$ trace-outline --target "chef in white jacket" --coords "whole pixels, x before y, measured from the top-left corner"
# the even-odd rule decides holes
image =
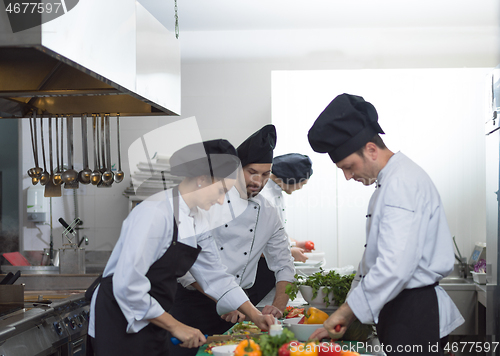
[[[367,186],[373,184],[376,188],[370,200],[366,217],[366,242],[365,251],[346,301],[311,337],[320,338],[329,336],[338,340],[357,317],[364,324],[376,323],[378,336],[387,355],[443,355],[443,348],[450,333],[465,321],[448,295],[437,283],[453,270],[454,256],[452,241],[441,199],[429,176],[416,164],[401,152],[393,153],[385,145],[379,135],[384,133],[378,123],[378,116],[374,106],[359,96],[343,94],[336,97],[318,117],[308,134],[310,145],[316,152],[328,153],[333,162],[342,170],[347,180],[353,179]],[[340,332],[334,331],[337,325],[341,326]]]
[[[259,193],[267,182],[270,174],[276,138],[276,131],[274,125],[266,125],[244,141],[237,149],[243,167],[244,185],[238,190],[234,188],[229,191],[223,206],[216,206],[208,212],[212,224],[217,227],[211,231],[218,247],[221,260],[238,285],[248,290],[254,283],[259,261],[263,259],[276,278],[272,286],[276,285],[276,295],[272,304],[264,307],[262,313],[281,317],[288,301],[288,296],[285,292],[286,285],[294,281],[295,270],[288,240],[277,212]],[[177,319],[188,325],[198,328],[205,334],[221,334],[228,330],[235,322],[243,320],[244,316],[238,310],[220,317],[216,312],[214,301],[193,288],[196,280],[188,274],[179,280],[182,286],[178,288],[175,302],[170,312]],[[173,349],[176,356],[197,354],[195,349]],[[266,259],[260,258],[263,253]]]
[[[284,201],[283,192],[289,195],[298,190],[302,189],[305,184],[307,184],[309,179],[313,172],[312,167],[312,161],[308,156],[297,153],[291,153],[279,156],[273,158],[272,172],[268,181],[260,193],[277,211],[280,218],[285,229],[285,234],[289,237],[291,246],[291,251],[295,261],[304,262],[309,258],[303,252],[311,252],[309,245],[311,241],[293,239],[286,231],[286,207]]]
[[[224,314],[237,308],[249,316],[258,325],[265,328],[274,323],[274,318],[260,313],[248,300],[244,292],[221,264],[213,238],[207,232],[209,224],[200,212],[224,201],[226,188],[230,188],[234,184],[239,161],[234,147],[225,140],[213,140],[187,146],[173,154],[170,161],[172,175],[185,177],[181,183],[173,189],[157,193],[133,209],[123,224],[120,237],[112,253],[101,278],[87,291],[86,297],[91,300],[89,334],[93,339],[95,355],[177,355],[169,352],[168,333],[179,339],[184,347],[197,347],[206,341],[203,333],[177,320],[168,312],[173,302],[178,278],[190,270],[204,291],[217,301],[217,312]]]

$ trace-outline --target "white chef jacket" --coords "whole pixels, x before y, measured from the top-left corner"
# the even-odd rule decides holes
[[[233,275],[240,286],[245,289],[250,288],[254,283],[259,259],[263,252],[266,259],[269,269],[275,273],[276,281],[294,282],[295,269],[288,239],[285,235],[281,221],[275,208],[271,206],[260,194],[248,199],[242,199],[234,186],[227,194],[225,203],[221,206],[217,206],[209,210],[210,218],[217,228],[211,231],[216,242],[222,262],[228,268],[227,272]],[[196,281],[189,273],[177,280],[185,287]],[[236,215],[233,220],[228,219],[227,215]],[[224,225],[219,225],[216,221],[225,221]],[[242,211],[242,206],[247,208]],[[233,212],[241,212],[239,215]]]
[[[172,190],[167,190],[154,195],[134,208],[123,223],[120,237],[110,257],[103,273],[103,277],[113,274],[113,293],[128,323],[127,332],[132,333],[137,332],[149,324],[149,319],[156,318],[165,312],[159,303],[149,293],[151,286],[146,274],[153,263],[162,257],[171,244],[173,235],[173,221]],[[217,300],[217,310],[221,315],[234,310],[241,306],[248,298],[242,289],[236,284],[232,275],[226,273],[226,267],[222,265],[213,239],[209,233],[209,225],[205,215],[201,214],[197,208],[190,210],[180,195],[179,202],[178,241],[195,248],[200,245],[202,249],[190,271],[205,292]],[[91,314],[89,326],[89,334],[94,338],[94,309],[97,293],[94,292],[91,303]]]
[[[269,179],[259,195],[263,196],[269,203],[272,206],[276,209],[284,227],[286,223],[286,213],[283,194],[282,195],[283,190],[278,184],[271,179]]]
[[[348,304],[358,319],[363,323],[378,323],[379,314],[384,305],[393,299],[403,290],[431,285],[445,277],[453,270],[454,254],[451,236],[440,197],[430,178],[421,168],[399,151],[391,157],[387,164],[378,174],[375,191],[369,203],[366,228],[366,248],[347,299]],[[465,321],[450,297],[439,285],[435,287],[439,305],[440,337],[444,337]]]

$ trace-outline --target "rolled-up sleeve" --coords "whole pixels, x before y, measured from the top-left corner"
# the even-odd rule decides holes
[[[206,294],[217,300],[217,312],[221,315],[237,309],[245,302],[249,300],[245,293],[236,282],[234,276],[226,272],[227,268],[223,265],[219,256],[216,244],[212,236],[208,232],[198,239],[198,243],[202,249],[196,261],[190,270],[191,275],[199,284]]]

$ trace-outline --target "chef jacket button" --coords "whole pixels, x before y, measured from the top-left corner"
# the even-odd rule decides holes
[[[237,278],[239,278],[239,275],[236,275]]]
[[[257,209],[257,206],[254,206],[254,209]]]
[[[230,200],[228,200],[228,203],[230,203]]]
[[[228,226],[228,224],[225,224],[226,229]]]
[[[253,232],[253,229],[250,229],[250,232]]]
[[[244,255],[247,255],[247,252],[244,252]]]
[[[220,250],[223,250],[223,247],[220,247]]]
[[[364,246],[366,249],[367,244],[365,244]]]

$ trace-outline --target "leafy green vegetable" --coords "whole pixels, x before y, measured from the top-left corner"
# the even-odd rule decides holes
[[[324,303],[325,301],[327,308],[330,304],[330,296],[332,292],[334,302],[335,301],[339,306],[344,303],[355,275],[354,274],[343,276],[332,270],[327,272],[320,267],[320,271],[306,277],[295,274],[295,282],[287,285],[285,293],[286,292],[292,301],[295,299],[299,290],[300,285],[310,286],[313,291],[313,299],[317,296],[319,290],[322,286],[325,294]]]
[[[253,340],[259,344],[261,351],[263,356],[278,355],[278,350],[283,344],[287,343],[296,339],[292,331],[291,331],[286,328],[285,327],[280,335],[272,336],[265,334],[262,335],[258,338]]]

